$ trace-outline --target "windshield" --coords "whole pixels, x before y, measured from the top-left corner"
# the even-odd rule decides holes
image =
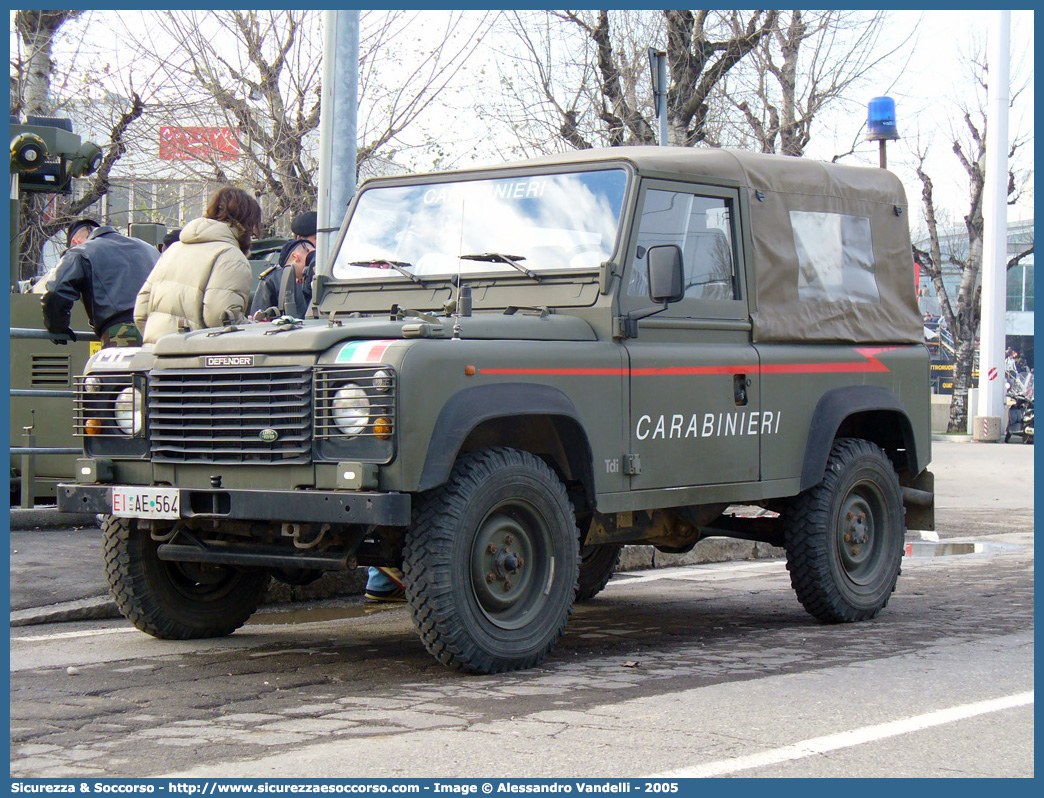
[[[384,276],[395,280],[485,274],[524,274],[536,280],[543,271],[594,271],[611,256],[616,244],[628,172],[618,169],[521,176],[365,189],[361,194],[333,266],[334,279],[371,279]]]

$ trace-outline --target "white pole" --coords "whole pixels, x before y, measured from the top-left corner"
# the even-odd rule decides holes
[[[986,161],[983,211],[984,219],[979,378],[979,415],[974,430],[976,440],[1000,440],[1006,415],[1004,366],[1007,239],[1007,213],[1009,66],[1010,10],[992,11],[987,50],[988,86]]]
[[[359,30],[360,11],[328,11],[323,15],[324,29],[323,65],[320,117],[320,155],[317,217],[318,221],[316,266],[326,262],[349,203],[355,192],[356,184]]]

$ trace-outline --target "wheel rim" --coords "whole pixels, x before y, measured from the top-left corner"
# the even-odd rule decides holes
[[[547,519],[528,502],[513,501],[498,505],[484,517],[474,538],[471,556],[471,578],[473,594],[481,613],[494,625],[505,630],[520,629],[539,615],[547,599],[554,571],[554,558],[552,538]]]
[[[879,489],[871,483],[859,483],[847,494],[841,506],[837,527],[837,540],[840,563],[847,578],[857,585],[865,586],[871,584],[877,576],[887,548],[887,522],[884,498]]]

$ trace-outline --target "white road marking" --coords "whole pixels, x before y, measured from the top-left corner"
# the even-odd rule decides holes
[[[755,754],[716,761],[646,777],[652,779],[697,778],[719,777],[745,770],[787,762],[905,734],[986,714],[1034,704],[1034,691],[1029,691],[994,699],[961,705],[889,722],[806,740],[790,745]]]
[[[141,633],[136,628],[130,627],[121,627],[120,628],[102,629],[77,631],[58,633],[47,635],[20,637],[12,637],[11,640],[21,642],[31,642],[57,640],[91,637],[99,635],[129,633]]]
[[[785,561],[780,559],[746,563],[732,563],[719,566],[701,565],[656,569],[651,573],[643,572],[621,572],[618,579],[613,579],[608,583],[608,587],[638,584],[666,579],[682,579],[697,580],[739,578],[757,573],[774,571],[785,572]]]

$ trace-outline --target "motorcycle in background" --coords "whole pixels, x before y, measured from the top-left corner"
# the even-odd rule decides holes
[[[1034,429],[1034,406],[1032,372],[1026,378],[1010,381],[1007,399],[1008,410],[1007,425],[1004,438],[1005,443],[1009,442],[1012,435],[1019,435],[1023,443],[1033,443]]]

